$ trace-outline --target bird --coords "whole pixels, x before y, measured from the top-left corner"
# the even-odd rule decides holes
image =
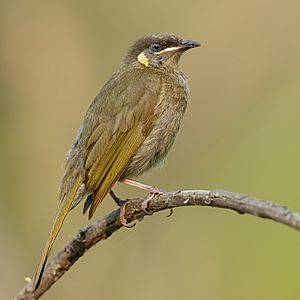
[[[64,175],[61,182],[59,196],[59,206],[54,219],[53,224],[40,259],[32,285],[34,292],[40,284],[49,254],[66,217],[69,211],[85,200],[83,212],[88,212],[88,219],[92,218],[97,207],[109,192],[117,203],[122,203],[114,193],[112,189],[117,181],[144,189],[152,194],[159,193],[158,189],[136,181],[136,178],[163,161],[173,144],[190,98],[189,86],[186,77],[179,67],[179,59],[185,51],[200,46],[199,42],[191,40],[186,40],[174,34],[150,34],[136,40],[129,49],[120,67],[103,86],[89,107],[66,158]],[[126,222],[123,217],[122,222]]]

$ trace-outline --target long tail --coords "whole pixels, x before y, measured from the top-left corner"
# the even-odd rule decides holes
[[[52,227],[50,232],[39,263],[32,286],[34,291],[39,287],[42,277],[47,261],[49,255],[56,238],[71,207],[74,199],[80,186],[81,182],[81,178],[78,178],[75,182],[71,189],[65,194],[63,198],[60,202],[60,204],[54,219]]]

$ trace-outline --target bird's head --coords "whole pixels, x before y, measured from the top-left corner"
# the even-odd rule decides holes
[[[183,52],[189,49],[201,46],[197,41],[185,40],[176,35],[170,34],[163,34],[161,35],[147,35],[135,41],[135,42],[129,49],[127,55],[125,59],[125,64],[130,64],[138,62],[145,67],[160,68],[162,69],[167,68],[178,68],[178,62]]]

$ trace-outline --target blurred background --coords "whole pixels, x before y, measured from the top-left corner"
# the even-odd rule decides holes
[[[24,277],[33,276],[57,206],[57,197],[64,158],[88,106],[100,88],[120,64],[129,45],[143,34],[169,32],[200,41],[203,47],[187,52],[180,64],[189,79],[192,98],[177,140],[162,169],[155,169],[140,180],[166,190],[191,189],[222,189],[244,193],[283,204],[300,211],[300,140],[299,136],[300,126],[300,2],[295,0],[213,1],[136,1],[1,1],[0,14],[0,202],[0,266],[0,299],[10,299],[25,283]],[[91,250],[54,286],[44,295],[43,299],[265,299],[299,299],[300,237],[297,231],[270,221],[217,209],[196,207],[176,209],[172,218],[166,218],[166,211],[146,219],[132,230],[123,229]],[[89,223],[80,206],[70,213],[51,254],[57,253],[80,229]],[[103,216],[117,207],[109,198],[97,210],[94,220]],[[135,189],[118,184],[117,192],[125,198],[144,194]]]

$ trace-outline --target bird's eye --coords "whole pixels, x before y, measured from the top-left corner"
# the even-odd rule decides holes
[[[151,49],[155,52],[156,52],[160,51],[162,47],[161,46],[159,43],[154,43],[151,45]]]

